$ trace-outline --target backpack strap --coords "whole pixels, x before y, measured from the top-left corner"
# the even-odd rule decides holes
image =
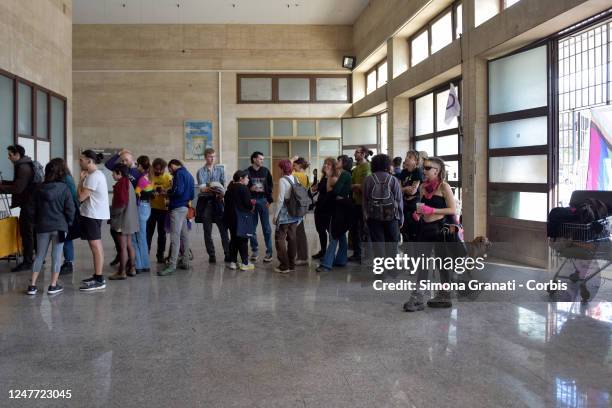
[[[283,178],[287,180],[290,184],[292,187],[295,183],[287,176],[283,176]]]

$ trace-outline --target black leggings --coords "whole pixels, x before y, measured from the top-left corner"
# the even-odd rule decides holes
[[[244,237],[237,236],[237,227],[229,227],[230,233],[230,238],[229,249],[230,261],[237,263],[237,258],[239,252],[241,259],[244,265],[248,264],[248,243],[249,239]]]
[[[427,223],[423,222],[419,223],[418,234],[418,247],[425,256],[426,258],[432,256],[432,250],[433,252],[433,256],[444,259],[445,257],[449,256],[448,244],[444,242],[442,231],[444,224],[444,219],[438,221]],[[440,281],[443,283],[450,283],[450,275],[449,271],[443,268],[440,268]],[[417,280],[417,284],[428,277],[428,268],[422,268],[418,270]]]
[[[166,243],[166,239],[165,222],[168,210],[152,209],[151,214],[147,222],[147,244],[150,251],[153,236],[157,226],[157,249],[156,256],[159,258],[163,258],[165,251]]]
[[[328,233],[330,222],[331,217],[326,214],[317,213],[316,210],[314,216],[316,230],[318,234],[320,243],[320,248],[321,248],[320,252],[323,253],[326,251],[328,240]]]

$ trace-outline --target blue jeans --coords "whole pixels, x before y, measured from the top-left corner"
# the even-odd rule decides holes
[[[138,207],[139,225],[139,231],[132,235],[132,240],[136,256],[135,264],[136,269],[141,269],[150,268],[149,253],[147,242],[147,222],[151,213],[151,207],[149,202],[140,202]]]
[[[267,201],[265,198],[260,198],[256,200],[254,216],[254,228],[256,233],[258,221],[260,217],[265,241],[266,249],[266,254],[271,256],[273,252],[272,245],[272,236],[270,223],[269,216],[269,209],[266,207]],[[258,253],[258,248],[257,233],[250,237],[251,247],[253,253]]]
[[[69,241],[65,241],[63,247],[63,252],[64,262],[73,262],[74,260],[74,248],[73,241],[71,240]]]
[[[54,232],[38,233],[36,234],[37,242],[37,250],[36,257],[33,264],[32,272],[40,272],[44,261],[48,251],[49,244],[52,244],[52,260],[51,273],[60,273],[63,245],[64,243],[59,241],[58,231],[52,231]]]
[[[346,234],[342,234],[339,239],[335,239],[330,237],[329,243],[324,256],[321,262],[321,266],[330,269],[334,266],[343,266],[347,264],[348,258],[348,246]],[[338,249],[336,253],[336,248]]]

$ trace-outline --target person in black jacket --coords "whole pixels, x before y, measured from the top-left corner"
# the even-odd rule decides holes
[[[70,225],[73,223],[76,212],[74,200],[69,188],[64,182],[66,176],[63,164],[57,161],[52,161],[45,166],[45,181],[34,194],[34,217],[38,251],[33,265],[31,282],[27,290],[27,295],[35,295],[37,291],[36,282],[51,241],[52,245],[52,270],[51,281],[48,291],[49,295],[59,293],[64,290],[57,281],[59,276],[62,260],[63,244]]]
[[[252,165],[247,169],[249,178],[249,182],[248,187],[251,193],[251,197],[256,200],[255,207],[254,219],[255,230],[257,227],[258,220],[260,217],[266,248],[266,253],[263,259],[264,262],[271,262],[273,258],[272,233],[269,216],[269,208],[273,201],[272,195],[273,187],[273,181],[269,169],[263,166],[264,162],[264,157],[263,153],[257,151],[251,154],[251,161]],[[257,261],[258,255],[258,246],[257,235],[255,234],[250,238],[252,252],[250,260]]]
[[[330,204],[327,199],[327,177],[324,171],[322,171],[323,176],[319,182],[311,187],[311,194],[313,198],[316,196],[317,200],[315,204],[314,217],[316,230],[318,234],[320,243],[320,251],[316,254],[312,256],[312,259],[319,259],[323,257],[327,247],[329,226],[331,218],[331,213]]]
[[[254,264],[249,264],[248,253],[248,238],[243,236],[238,236],[238,227],[239,219],[237,211],[242,212],[252,212],[254,205],[248,187],[249,179],[248,172],[243,170],[237,170],[233,176],[233,182],[229,184],[225,196],[225,208],[223,218],[224,223],[230,231],[229,256],[230,260],[230,269],[237,269],[237,256],[239,251],[242,261],[239,268],[242,270],[250,270],[254,269]]]

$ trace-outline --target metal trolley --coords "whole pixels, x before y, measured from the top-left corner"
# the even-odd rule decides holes
[[[587,286],[588,282],[612,264],[612,214],[607,217],[588,224],[570,223],[564,223],[560,226],[557,238],[549,240],[549,245],[555,258],[559,261],[563,259],[552,280],[557,281],[567,279],[574,283],[579,283],[580,295],[583,302],[591,300],[591,294]],[[600,199],[606,198],[609,200],[601,200],[607,203],[610,212],[612,208],[609,203],[612,193],[607,191],[577,191],[572,194],[571,203],[576,203],[588,196]],[[582,274],[576,263],[577,260],[595,261],[597,265],[594,271],[589,274]],[[561,275],[561,271],[568,262],[572,264],[574,272],[567,276]],[[548,290],[551,297],[557,290]],[[603,265],[599,265],[599,261],[603,261]]]

